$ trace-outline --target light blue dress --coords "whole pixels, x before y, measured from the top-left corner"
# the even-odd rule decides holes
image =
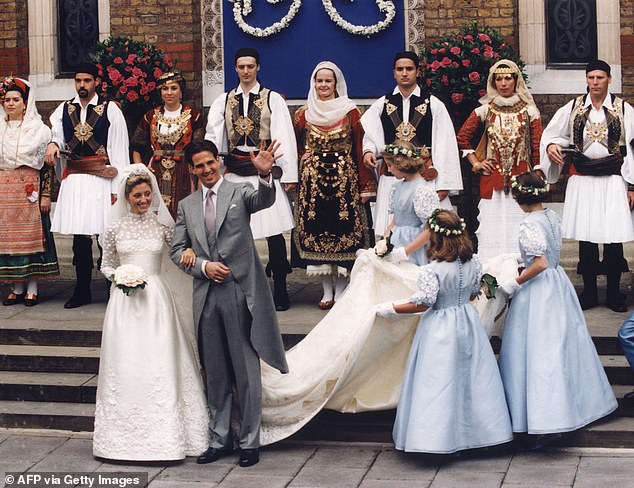
[[[390,198],[389,212],[394,215],[395,225],[392,230],[392,236],[390,242],[396,247],[406,246],[423,231],[431,214],[440,204],[437,194],[423,178],[416,178],[410,181],[400,180],[393,185]],[[425,254],[427,246],[423,246],[408,257],[410,262],[419,265],[423,265],[429,262]]]
[[[512,440],[512,429],[496,359],[477,312],[469,302],[470,297],[480,291],[481,264],[475,255],[469,262],[433,262],[421,268],[417,292],[409,301],[432,307],[421,318],[408,358],[392,436],[397,450],[443,454],[468,449],[501,444]]]
[[[513,425],[513,431],[534,434],[565,432],[578,429],[614,411],[617,407],[617,402],[593,344],[573,286],[559,263],[561,247],[561,224],[556,212],[547,209],[528,214],[520,226],[519,238],[520,248],[525,267],[529,267],[537,256],[546,256],[549,267],[524,284],[513,296],[506,320],[500,358],[500,368]]]

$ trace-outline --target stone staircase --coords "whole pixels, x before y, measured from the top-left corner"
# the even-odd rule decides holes
[[[62,305],[72,291],[72,282],[64,280],[41,284],[42,304],[29,309],[22,306],[0,307],[0,427],[78,431],[92,431],[102,323],[106,300],[104,283],[101,279],[93,281],[94,304],[73,310],[65,310]],[[614,313],[607,309],[599,307],[586,312],[586,318],[597,349],[620,405],[618,411],[606,419],[564,437],[561,444],[577,446],[634,448],[634,402],[622,399],[624,394],[634,389],[634,376],[623,357],[615,333],[627,315]],[[394,411],[376,412],[351,415],[324,411],[296,435],[301,439],[390,442]],[[302,270],[297,270],[289,276],[289,290],[293,306],[289,311],[278,314],[285,344],[289,348],[298,342],[325,314],[315,306],[321,295],[319,284],[306,278]],[[576,243],[566,241],[561,262],[575,281]],[[69,277],[70,240],[61,237],[57,241],[64,277]],[[630,277],[625,276],[622,287],[629,292],[629,304],[633,302]],[[258,248],[263,257],[266,253],[266,243],[258,242]],[[494,337],[492,343],[495,351],[499,350],[500,339]],[[632,250],[628,246],[627,256],[633,256]]]

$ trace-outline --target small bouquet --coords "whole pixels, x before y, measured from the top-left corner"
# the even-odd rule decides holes
[[[496,294],[498,286],[499,286],[496,277],[488,273],[482,274],[481,282],[483,291],[487,299],[496,298]]]
[[[141,267],[131,264],[120,265],[116,270],[112,278],[117,288],[121,289],[124,294],[128,295],[138,289],[144,289],[147,283],[147,276],[145,272]]]
[[[374,248],[375,253],[377,256],[382,258],[388,255],[392,251],[394,247],[391,241],[391,232],[383,239],[377,242]]]

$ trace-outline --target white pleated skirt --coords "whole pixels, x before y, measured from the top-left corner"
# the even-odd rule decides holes
[[[629,208],[627,196],[627,184],[620,175],[600,176],[588,176],[572,175],[568,181],[566,191],[562,222],[563,237],[583,241],[598,243],[621,243],[634,240],[634,232],[633,215]]]
[[[71,174],[62,180],[56,206],[51,225],[51,231],[55,233],[89,235],[100,234],[104,231],[111,207],[111,180],[89,174]],[[125,198],[123,194],[119,198]]]
[[[262,238],[276,235],[291,230],[294,226],[294,221],[292,208],[289,200],[278,179],[274,181],[276,190],[275,201],[272,206],[251,215],[251,229],[254,239]],[[259,176],[240,176],[233,173],[227,173],[223,176],[230,182],[239,183],[247,182],[257,189],[259,184]]]
[[[373,219],[373,226],[375,235],[383,236],[393,217],[393,214],[389,213],[390,198],[393,185],[398,181],[394,176],[380,176],[378,184],[376,202],[374,206]],[[454,210],[449,197],[440,202],[440,208],[450,210]],[[431,189],[435,190],[435,185],[433,181],[425,182]]]

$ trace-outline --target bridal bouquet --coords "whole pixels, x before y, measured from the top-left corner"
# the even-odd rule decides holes
[[[391,237],[391,232],[383,239],[377,242],[374,248],[375,254],[379,257],[384,257],[389,254],[392,250],[394,246],[390,243]]]
[[[130,264],[125,264],[118,267],[115,271],[113,278],[113,280],[117,288],[121,289],[124,294],[128,295],[136,290],[145,288],[147,281],[147,276],[144,270],[138,266]]]

